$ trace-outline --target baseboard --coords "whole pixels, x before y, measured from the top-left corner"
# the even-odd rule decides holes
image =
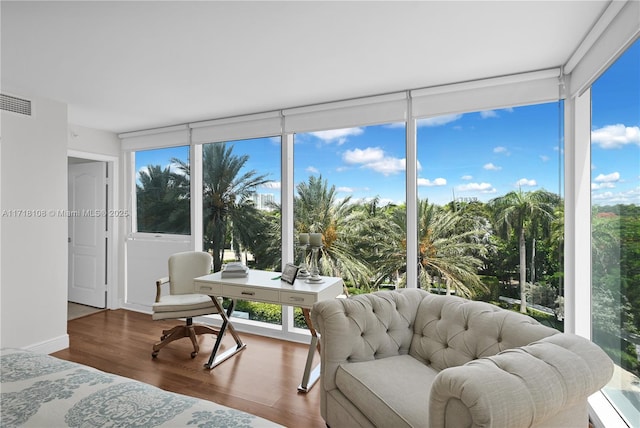
[[[153,313],[152,308],[151,306],[144,305],[132,303],[123,303],[119,308],[124,309],[151,315]]]
[[[65,349],[69,347],[69,337],[68,333],[53,339],[31,345],[24,348],[24,349],[40,353],[49,354]]]

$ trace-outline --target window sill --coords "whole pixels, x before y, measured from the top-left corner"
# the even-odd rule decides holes
[[[595,428],[629,428],[629,426],[619,414],[601,391],[597,391],[588,398],[589,410],[589,415],[594,427]]]

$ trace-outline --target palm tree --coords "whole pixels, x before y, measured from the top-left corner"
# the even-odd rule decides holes
[[[139,172],[139,182],[136,186],[137,200],[137,231],[142,232],[158,232],[184,234],[190,234],[190,204],[189,179],[182,174],[172,172],[170,167],[163,168],[159,165],[148,165],[146,169]]]
[[[371,277],[371,270],[367,263],[356,256],[352,250],[352,243],[353,231],[349,229],[357,224],[357,219],[353,216],[355,204],[350,204],[350,196],[339,201],[335,186],[328,187],[327,181],[320,177],[310,176],[308,182],[300,182],[296,188],[297,194],[294,200],[294,213],[295,229],[299,232],[305,232],[322,233],[323,247],[320,251],[318,264],[322,275],[339,276],[357,287],[368,288]]]
[[[489,231],[482,227],[482,222],[476,222],[471,226],[469,216],[464,216],[459,212],[453,212],[430,203],[425,199],[418,202],[419,235],[418,239],[419,249],[418,278],[420,287],[429,288],[435,283],[442,283],[446,288],[449,295],[453,289],[459,295],[472,298],[477,291],[486,289],[478,275],[478,270],[483,264],[481,257],[486,254],[488,246],[486,242]],[[395,272],[406,272],[406,209],[395,209],[390,219],[393,226],[387,229],[387,233],[394,238],[394,243],[390,246],[388,241],[382,241],[387,244],[380,247],[379,275],[388,276]]]
[[[357,205],[350,215],[350,220],[348,224],[348,229],[345,233],[354,254],[370,266],[372,271],[372,283],[374,287],[390,282],[398,285],[406,271],[406,264],[391,262],[397,260],[406,260],[406,247],[404,221],[397,221],[398,212],[402,212],[401,217],[406,209],[405,205],[399,206],[390,204],[383,207],[379,206],[380,201],[377,196],[371,200]]]
[[[261,231],[261,222],[257,220],[260,216],[251,199],[257,187],[269,181],[266,174],[260,175],[254,170],[241,172],[249,158],[249,155],[233,155],[233,146],[226,143],[212,143],[203,146],[203,205],[204,249],[212,251],[214,263],[214,271],[219,271],[222,265],[224,249],[227,243],[227,239],[240,245],[246,245],[252,240],[259,238]],[[188,176],[189,166],[179,161],[180,167]]]
[[[554,211],[561,198],[556,194],[541,189],[533,192],[524,192],[520,189],[508,193],[500,197],[492,199],[488,204],[492,211],[497,232],[503,237],[508,237],[512,232],[518,236],[519,256],[519,280],[521,305],[519,310],[526,314],[526,235],[528,230],[533,229],[542,223],[550,223],[554,218]]]

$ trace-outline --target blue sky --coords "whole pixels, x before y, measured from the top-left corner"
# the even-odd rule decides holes
[[[452,115],[423,119],[418,122],[418,195],[438,204],[444,204],[455,198],[475,199],[486,201],[519,188],[525,191],[543,189],[562,194],[562,102]],[[296,134],[294,149],[294,183],[308,180],[309,175],[320,175],[337,188],[338,196],[359,200],[379,197],[382,203],[403,203],[405,199],[405,179],[406,161],[404,124],[381,125]],[[640,203],[640,42],[636,42],[592,87],[592,200],[594,204]],[[268,175],[272,182],[258,193],[271,193],[280,201],[280,139],[263,138],[235,142],[234,153],[251,155],[246,167]],[[168,165],[170,157],[186,158],[189,152],[185,147],[137,153],[136,170],[150,164]]]
[[[638,40],[592,85],[592,203],[598,205],[614,204],[619,203],[640,205],[640,40]]]

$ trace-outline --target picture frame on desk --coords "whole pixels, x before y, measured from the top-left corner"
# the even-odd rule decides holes
[[[287,263],[284,268],[281,276],[281,280],[286,282],[290,284],[294,284],[299,269],[296,265],[289,263]]]

